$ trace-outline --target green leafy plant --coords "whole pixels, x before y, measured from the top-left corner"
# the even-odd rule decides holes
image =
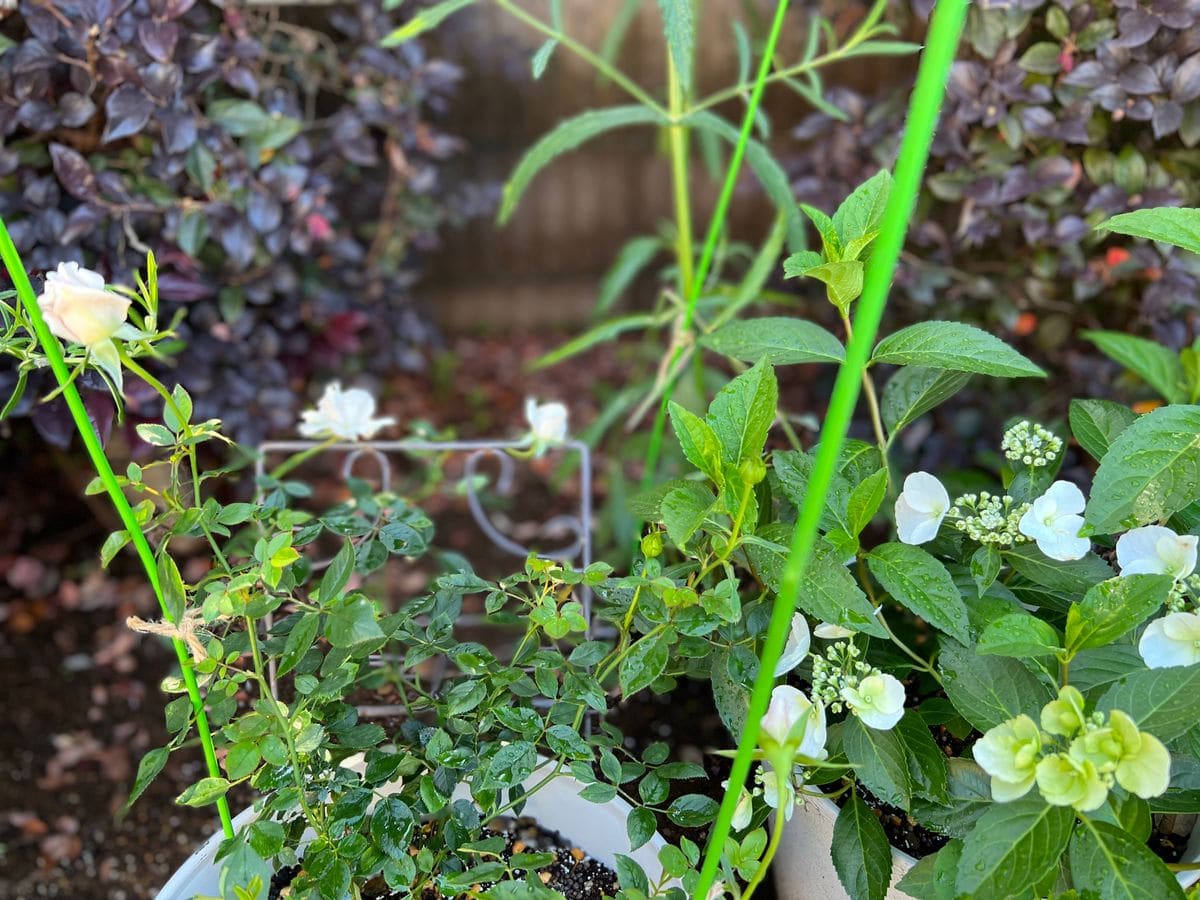
[[[936,850],[906,873],[899,887],[913,896],[1091,895],[1116,898],[1133,883],[1164,897],[1185,895],[1174,875],[1193,866],[1168,864],[1148,847],[1154,814],[1198,809],[1191,781],[1199,760],[1193,732],[1200,712],[1200,576],[1196,575],[1200,493],[1200,406],[1177,402],[1140,415],[1108,401],[1076,400],[1070,412],[1072,434],[1099,465],[1088,495],[1061,477],[1068,436],[1023,419],[1005,429],[987,489],[953,494],[930,472],[893,476],[887,458],[897,434],[949,397],[971,376],[1035,377],[1045,373],[998,339],[960,323],[926,322],[883,336],[865,377],[895,365],[878,404],[867,402],[878,440],[848,442],[821,514],[818,546],[797,595],[799,604],[760,737],[756,774],[734,817],[734,840],[757,842],[758,823],[773,812],[777,825],[764,857],[769,864],[794,805],[823,797],[839,803],[831,859],[851,897],[881,898],[893,878],[889,835],[863,802],[890,804],[927,831]],[[624,593],[604,596],[614,621],[631,614],[642,641],[672,641],[663,674],[707,679],[730,733],[740,736],[770,612],[777,601],[792,522],[810,487],[815,449],[763,450],[778,413],[772,354],[780,356],[778,333],[738,336],[736,357],[759,360],[719,392],[703,417],[673,404],[670,419],[691,472],[639,498],[637,512],[649,522],[640,577],[621,580]],[[726,889],[737,895],[736,851],[722,861]],[[841,342],[825,331],[823,360],[836,361]]]

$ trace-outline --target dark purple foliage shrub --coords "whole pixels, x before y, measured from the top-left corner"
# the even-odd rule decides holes
[[[928,170],[926,190],[914,226],[901,279],[910,317],[925,317],[932,306],[939,317],[957,316],[1030,333],[1050,356],[1076,328],[1097,326],[1145,331],[1175,346],[1191,341],[1197,331],[1200,270],[1184,253],[1161,255],[1154,247],[1094,233],[1091,226],[1115,213],[1148,206],[1196,204],[1200,199],[1200,0],[1097,0],[1093,2],[1015,0],[972,6]],[[794,132],[807,146],[793,163],[798,197],[830,208],[866,175],[892,160],[911,80],[889,95],[868,99],[845,91],[831,98],[847,114],[845,123],[817,113]],[[914,3],[923,18],[930,3]]]
[[[303,388],[313,372],[369,356],[372,370],[418,365],[432,332],[410,299],[419,255],[447,219],[471,212],[438,181],[438,164],[456,151],[457,143],[429,121],[443,108],[459,74],[452,65],[427,57],[418,41],[390,50],[378,45],[399,20],[376,0],[340,6],[328,12],[291,11],[305,20],[293,22],[277,10],[185,0],[26,0],[0,21],[0,210],[27,265],[38,271],[74,259],[117,281],[127,280],[152,249],[159,261],[161,294],[167,311],[186,310],[175,377],[186,382],[203,414],[220,416],[240,439],[250,441],[294,423]]]

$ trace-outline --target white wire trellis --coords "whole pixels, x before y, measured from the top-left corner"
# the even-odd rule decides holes
[[[357,477],[356,466],[361,460],[371,459],[377,467],[378,486],[381,491],[391,491],[393,479],[393,460],[398,457],[412,458],[422,454],[464,454],[463,479],[466,502],[472,519],[482,533],[494,546],[511,555],[524,559],[535,551],[508,534],[494,522],[484,504],[481,494],[485,484],[501,496],[512,497],[517,486],[516,469],[518,459],[507,451],[528,449],[528,441],[477,440],[432,441],[414,440],[348,442],[324,445],[313,441],[270,441],[259,445],[255,466],[256,480],[267,473],[267,460],[274,455],[313,452],[314,458],[344,453],[340,471],[342,479]],[[573,513],[553,516],[542,523],[539,533],[544,535],[568,534],[568,541],[554,549],[536,551],[540,557],[585,568],[592,563],[592,476],[590,447],[580,440],[568,440],[557,446],[557,451],[578,454],[579,503]],[[359,716],[376,718],[402,714],[406,708],[401,705],[368,704],[358,706]],[[590,635],[592,622],[592,592],[582,585],[577,594]],[[432,686],[435,691],[445,676],[448,662],[440,657],[432,679]],[[498,465],[498,473],[492,481],[481,476],[481,466],[487,460]],[[476,614],[461,616],[457,624],[466,626],[482,624],[486,617]],[[397,660],[377,655],[370,660],[373,665],[383,665]],[[326,568],[331,560],[320,560],[313,564],[315,570]],[[273,665],[270,674],[273,691],[276,686]]]

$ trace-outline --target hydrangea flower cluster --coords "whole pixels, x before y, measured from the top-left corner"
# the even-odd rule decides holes
[[[1020,532],[1019,524],[1031,505],[1027,503],[1019,503],[1009,495],[996,495],[985,491],[977,494],[973,493],[964,494],[955,500],[948,515],[957,529],[981,544],[994,544],[1005,547],[1026,541],[1028,537]]]
[[[1045,467],[1057,460],[1063,448],[1063,440],[1041,425],[1028,420],[1022,420],[1005,432],[1001,444],[1005,457],[1011,461],[1035,468]]]
[[[861,651],[848,641],[839,641],[828,648],[823,656],[814,654],[812,658],[812,692],[814,698],[835,713],[847,710],[856,716],[867,726],[877,730],[890,730],[904,714],[905,691],[903,686],[895,677],[869,665],[860,659]]]
[[[974,746],[974,758],[991,777],[992,798],[997,802],[1009,802],[1024,796],[1035,784],[1042,797],[1052,805],[1069,806],[1084,813],[1102,807],[1110,790],[1116,785],[1146,800],[1166,792],[1170,779],[1170,754],[1155,736],[1139,730],[1133,720],[1121,710],[1085,714],[1083,695],[1074,687],[1066,686],[1041,710],[1040,725],[1024,714],[990,729]]]

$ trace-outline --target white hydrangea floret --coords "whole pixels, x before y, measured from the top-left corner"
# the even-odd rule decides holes
[[[789,636],[784,651],[775,668],[775,676],[779,677],[789,672],[798,666],[808,654],[811,646],[811,632],[807,621],[803,613],[797,613],[793,616]]]
[[[1084,496],[1078,487],[1066,481],[1056,481],[1031,506],[1021,517],[1019,524],[1020,533],[1036,541],[1039,550],[1049,558],[1060,561],[1078,560],[1090,550],[1090,541],[1079,534],[1084,524],[1083,512],[1086,504]]]
[[[369,440],[381,429],[395,424],[396,420],[391,417],[375,417],[376,401],[369,392],[360,388],[343,389],[340,382],[334,381],[327,385],[315,408],[303,412],[299,431],[302,436],[315,438],[332,437],[348,441]]]
[[[1200,664],[1200,615],[1189,612],[1174,612],[1148,623],[1140,639],[1138,646],[1139,652],[1148,668],[1162,668]]]
[[[839,695],[848,708],[868,727],[878,730],[890,730],[903,716],[906,696],[903,684],[890,674],[878,673],[860,679],[856,685],[843,687]]]
[[[1182,580],[1190,576],[1196,568],[1198,537],[1191,535],[1180,535],[1168,527],[1157,525],[1149,525],[1132,529],[1121,536],[1116,545],[1117,560],[1122,575],[1145,574],[1160,574],[1171,575],[1177,580]]]
[[[900,542],[912,545],[924,544],[934,539],[950,507],[950,498],[945,488],[936,477],[926,472],[921,471],[907,475],[902,492],[895,504],[895,515]]]

